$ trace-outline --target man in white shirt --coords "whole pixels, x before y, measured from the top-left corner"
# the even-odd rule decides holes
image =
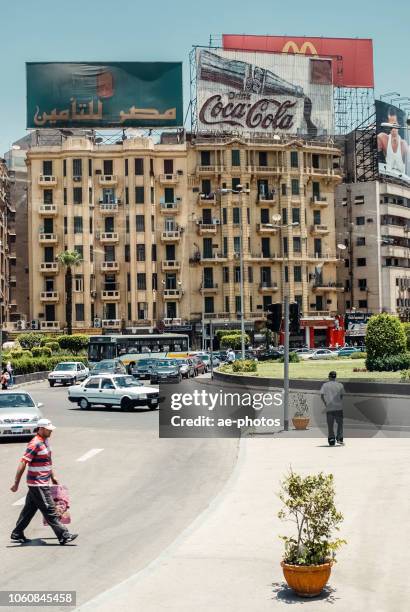
[[[330,446],[335,446],[336,441],[342,445],[343,443],[343,399],[345,391],[343,384],[336,381],[337,375],[335,371],[331,371],[328,376],[329,380],[322,385],[320,393],[324,404],[327,418],[328,432],[328,441]],[[334,428],[335,420],[337,424],[337,433],[335,439]]]

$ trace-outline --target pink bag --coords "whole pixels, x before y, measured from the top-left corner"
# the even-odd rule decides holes
[[[62,524],[67,524],[71,523],[71,518],[69,510],[70,506],[70,501],[67,487],[64,485],[57,484],[59,485],[50,485],[50,491],[51,495],[55,503],[57,514],[59,519]],[[48,525],[45,519],[43,519],[43,524]]]

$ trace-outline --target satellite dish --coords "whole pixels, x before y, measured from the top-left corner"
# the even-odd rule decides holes
[[[340,244],[342,243],[338,244],[337,243],[337,248],[341,250],[345,250],[347,248],[345,244]]]
[[[272,216],[272,220],[275,222],[279,222],[281,219],[281,215],[277,214],[276,214]]]

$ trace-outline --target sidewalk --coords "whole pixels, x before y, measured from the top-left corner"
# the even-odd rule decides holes
[[[346,612],[404,612],[409,609],[410,587],[408,579],[410,515],[408,461],[410,444],[407,439],[350,439],[345,447],[329,448],[322,439],[277,438],[254,438],[242,440],[238,464],[224,491],[215,499],[210,508],[191,525],[174,544],[149,566],[134,576],[79,608],[83,612],[130,612],[142,610],[146,612],[172,611],[176,612],[267,612],[289,608],[295,610]],[[339,552],[326,595],[313,600],[301,600],[293,596],[284,583],[280,565],[282,544],[277,535],[291,530],[291,524],[282,524],[276,517],[280,504],[277,495],[279,481],[291,465],[294,470],[309,473],[323,470],[335,474],[337,505],[346,517],[339,536],[349,541]]]

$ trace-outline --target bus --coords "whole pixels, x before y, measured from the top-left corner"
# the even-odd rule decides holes
[[[189,336],[184,334],[163,333],[161,334],[133,335],[114,334],[116,335],[102,335],[90,336],[88,348],[88,359],[90,364],[94,364],[102,360],[118,358],[128,367],[134,365],[138,359],[150,357],[160,358],[171,357],[169,358],[187,357],[189,353]]]

